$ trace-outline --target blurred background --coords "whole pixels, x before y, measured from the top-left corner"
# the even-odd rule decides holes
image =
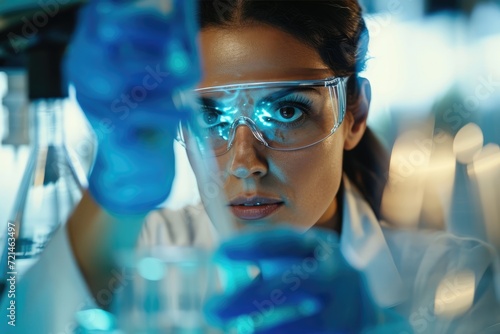
[[[409,228],[426,228],[447,230],[459,235],[468,235],[490,241],[500,248],[500,66],[500,1],[449,0],[362,0],[371,39],[368,66],[363,74],[372,83],[372,102],[369,123],[391,153],[389,180],[382,206],[388,223]],[[30,140],[30,124],[26,56],[23,52],[46,26],[52,26],[51,36],[63,43],[69,42],[76,12],[83,1],[57,0],[0,0],[0,229],[4,229],[12,212],[16,195],[28,160]],[[70,89],[70,96],[64,107],[64,128],[67,146],[86,172],[93,160],[95,141]],[[175,208],[199,201],[195,180],[181,146],[177,145],[177,174],[173,192],[166,205]]]

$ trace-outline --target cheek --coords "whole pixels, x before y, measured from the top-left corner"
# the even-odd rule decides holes
[[[335,199],[338,191],[342,175],[342,166],[343,144],[336,142],[327,140],[323,143],[305,150],[296,152],[290,159],[288,163],[283,165],[284,171],[287,179],[283,181],[291,192],[291,200],[292,206],[290,210],[294,224],[311,226],[316,223],[329,207]]]

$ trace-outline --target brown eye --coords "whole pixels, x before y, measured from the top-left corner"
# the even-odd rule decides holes
[[[279,112],[281,116],[285,119],[290,119],[294,117],[296,112],[294,107],[288,106],[286,107],[284,107],[280,108]]]
[[[277,108],[274,115],[275,115],[272,119],[277,122],[284,123],[292,123],[304,117],[305,117],[306,113],[299,107],[293,105],[287,104],[288,105],[284,105]]]
[[[270,113],[269,121],[272,121],[284,124],[296,124],[301,120],[303,120],[308,117],[313,103],[310,99],[305,96],[297,94],[293,95],[287,96],[275,102],[269,107]]]

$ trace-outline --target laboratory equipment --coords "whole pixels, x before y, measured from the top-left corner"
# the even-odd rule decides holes
[[[126,283],[117,294],[114,313],[117,317],[119,328],[132,332],[185,334],[206,333],[220,333],[208,325],[203,315],[203,308],[207,298],[217,289],[216,268],[211,259],[210,252],[200,248],[184,247],[163,247],[132,255],[121,254],[119,262],[123,264],[125,276],[130,284]]]
[[[26,65],[28,76],[28,97],[30,101],[30,154],[16,198],[10,219],[2,230],[0,271],[2,287],[6,282],[6,277],[20,277],[38,257],[45,247],[55,230],[66,221],[71,211],[79,200],[86,185],[86,179],[78,161],[66,146],[62,120],[68,94],[68,89],[61,72],[61,61],[65,51],[67,39],[66,31],[61,29],[61,20],[55,24],[48,24],[31,36],[25,36],[22,46],[14,43],[15,29],[9,31],[10,46],[16,48],[14,52],[21,52],[26,59]],[[71,31],[70,24],[65,26]]]
[[[1,144],[4,145],[11,145],[16,153],[22,145],[29,145],[29,127],[28,114],[26,106],[27,100],[25,93],[27,86],[27,76],[24,70],[17,70],[11,70],[6,72],[7,76],[7,91],[2,101],[4,111],[7,115],[8,122],[5,126],[4,130],[6,133],[2,139]]]

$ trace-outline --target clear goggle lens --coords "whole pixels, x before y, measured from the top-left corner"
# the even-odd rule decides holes
[[[330,78],[323,80],[272,82],[230,85],[198,89],[194,91],[194,115],[190,122],[181,124],[179,131],[179,140],[184,143],[192,138],[196,138],[203,151],[210,151],[215,155],[221,155],[227,152],[233,144],[236,130],[239,126],[246,125],[260,142],[271,149],[282,150],[295,150],[311,146],[322,141],[334,133],[341,124],[345,113],[345,84],[348,78]]]

